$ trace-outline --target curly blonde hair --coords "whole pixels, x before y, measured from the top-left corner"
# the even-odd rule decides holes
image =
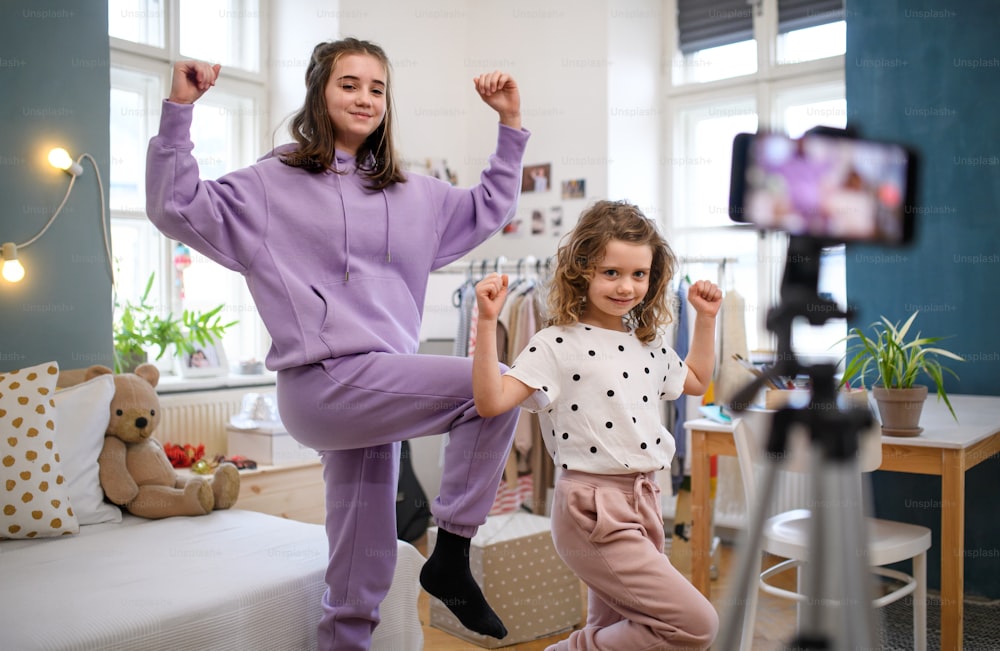
[[[675,272],[678,260],[653,221],[647,218],[638,207],[627,202],[602,200],[585,210],[565,243],[558,250],[556,268],[548,289],[549,325],[572,325],[578,323],[584,308],[589,285],[597,266],[603,258],[608,242],[617,240],[637,245],[649,245],[653,253],[648,292],[641,303],[631,310],[625,318],[625,325],[633,329],[638,339],[644,343],[655,341],[659,328],[672,321],[666,290]]]

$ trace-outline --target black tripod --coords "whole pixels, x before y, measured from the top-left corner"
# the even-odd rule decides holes
[[[821,325],[831,319],[849,316],[833,302],[817,295],[820,255],[825,242],[811,238],[791,237],[781,289],[781,303],[767,313],[767,328],[777,336],[778,356],[773,368],[735,395],[731,405],[735,411],[745,410],[765,383],[772,377],[806,375],[811,379],[810,401],[806,409],[784,408],[776,412],[766,446],[767,469],[763,476],[757,501],[752,508],[737,567],[739,571],[728,610],[715,648],[726,651],[739,648],[739,636],[743,628],[746,601],[758,588],[756,582],[765,520],[776,487],[780,462],[787,454],[789,433],[798,426],[808,431],[811,451],[812,503],[809,538],[810,557],[803,583],[805,598],[798,633],[789,646],[794,649],[846,649],[875,648],[877,637],[865,550],[867,543],[857,456],[860,433],[872,423],[871,414],[865,409],[842,410],[837,406],[836,364],[801,365],[792,350],[792,325],[795,317],[805,317],[811,325]]]

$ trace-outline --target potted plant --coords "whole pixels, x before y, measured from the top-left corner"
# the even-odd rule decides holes
[[[235,325],[238,321],[222,323],[219,314],[224,307],[224,303],[206,312],[186,310],[178,317],[171,313],[162,316],[157,308],[149,303],[149,297],[156,274],[151,274],[138,304],[127,300],[121,308],[121,317],[113,324],[115,373],[131,372],[138,364],[147,361],[147,348],[157,348],[155,360],[160,360],[172,346],[179,353],[193,353],[196,345],[206,346],[219,341],[227,329]]]
[[[927,376],[933,381],[939,399],[943,399],[953,417],[957,419],[945,389],[943,379],[946,372],[957,378],[957,374],[940,362],[939,357],[957,361],[965,361],[958,355],[935,345],[942,337],[921,337],[920,332],[907,338],[918,312],[914,312],[902,325],[890,321],[884,316],[870,326],[872,335],[868,336],[859,327],[851,328],[845,340],[849,343],[848,358],[841,383],[841,387],[857,378],[863,389],[869,373],[873,371],[872,393],[878,404],[883,433],[895,436],[916,436],[923,430],[918,425],[923,403],[927,397],[928,386],[914,384],[918,377]]]

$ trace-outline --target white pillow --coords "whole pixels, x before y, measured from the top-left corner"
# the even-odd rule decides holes
[[[55,395],[55,403],[59,418],[59,426],[56,436],[62,459],[63,473],[68,482],[71,503],[80,525],[85,525],[106,522],[121,522],[122,514],[118,507],[104,500],[104,493],[100,484],[98,460],[110,418],[110,405],[115,392],[112,374],[103,374],[80,384],[58,390]]]
[[[54,398],[58,369],[57,362],[50,362],[0,375],[0,538],[30,538],[53,537],[78,533],[79,525],[69,498],[67,482],[62,472],[59,450],[55,441],[58,419]]]

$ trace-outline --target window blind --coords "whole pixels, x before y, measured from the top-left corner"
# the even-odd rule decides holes
[[[786,33],[791,31],[813,27],[843,20],[845,16],[844,7],[844,0],[778,0],[778,11],[779,33]]]
[[[681,52],[688,55],[700,50],[727,45],[753,39],[753,13],[757,4],[752,0],[677,0],[678,45]],[[778,12],[779,34],[834,22],[844,19],[844,0],[778,0]]]
[[[685,55],[701,50],[753,39],[753,7],[745,0],[677,0],[679,48]]]

